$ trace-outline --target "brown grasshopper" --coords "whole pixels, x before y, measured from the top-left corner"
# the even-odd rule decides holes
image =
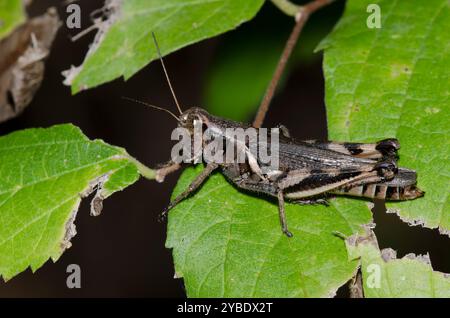
[[[180,115],[178,116],[165,109],[178,121],[178,126],[187,130],[190,137],[194,139],[194,126],[200,122],[202,131],[208,129],[214,131],[216,138],[223,138],[227,147],[236,147],[244,150],[245,162],[207,162],[205,168],[192,182],[187,189],[174,199],[165,210],[164,214],[197,190],[214,170],[220,169],[224,176],[234,185],[241,189],[278,198],[279,215],[282,231],[289,237],[293,236],[288,229],[285,212],[285,200],[301,204],[327,204],[327,195],[341,195],[390,200],[410,200],[423,196],[424,192],[416,187],[416,173],[412,170],[397,167],[397,152],[400,146],[396,139],[385,139],[372,144],[310,141],[298,141],[291,137],[287,129],[283,126],[278,127],[281,133],[278,140],[279,147],[278,152],[279,166],[275,168],[263,163],[257,154],[246,151],[249,142],[238,145],[236,140],[227,136],[226,128],[250,129],[251,125],[241,123],[213,116],[203,109],[195,107],[182,111],[171,84],[155,38],[154,39],[163,69]],[[166,176],[182,167],[180,163],[169,161],[157,170],[157,181],[162,182]],[[195,163],[195,155],[192,153],[186,164]],[[271,134],[265,146],[269,148],[272,141]],[[207,147],[207,142],[202,140],[202,147]],[[161,109],[155,106],[146,104],[151,107]]]

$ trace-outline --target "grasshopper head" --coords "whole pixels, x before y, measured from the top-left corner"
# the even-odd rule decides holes
[[[210,116],[208,112],[205,110],[201,108],[196,107],[192,107],[185,111],[180,115],[179,127],[182,127],[187,129],[192,132],[193,132],[194,124],[198,122],[202,124],[208,125]]]

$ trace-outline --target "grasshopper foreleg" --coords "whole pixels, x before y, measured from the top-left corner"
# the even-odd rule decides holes
[[[187,197],[198,189],[208,177],[219,165],[215,163],[208,163],[205,168],[191,183],[188,188],[174,199],[162,213],[162,217],[165,217],[169,210],[170,210]]]

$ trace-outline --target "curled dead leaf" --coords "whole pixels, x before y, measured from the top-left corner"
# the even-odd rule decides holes
[[[45,14],[31,19],[21,25],[0,41],[0,123],[17,116],[28,106],[41,84],[44,73],[44,60],[48,55],[53,41],[58,30],[61,25],[57,12],[54,8],[50,8]]]

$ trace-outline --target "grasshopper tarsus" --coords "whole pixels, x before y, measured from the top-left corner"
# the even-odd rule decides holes
[[[158,216],[158,222],[162,223],[166,221],[167,219],[168,210],[167,208],[162,211],[164,212],[161,212]]]
[[[328,206],[330,205],[329,201],[325,198],[317,198],[313,199],[301,199],[293,201],[293,203],[301,205],[315,205],[319,204],[320,205]]]

